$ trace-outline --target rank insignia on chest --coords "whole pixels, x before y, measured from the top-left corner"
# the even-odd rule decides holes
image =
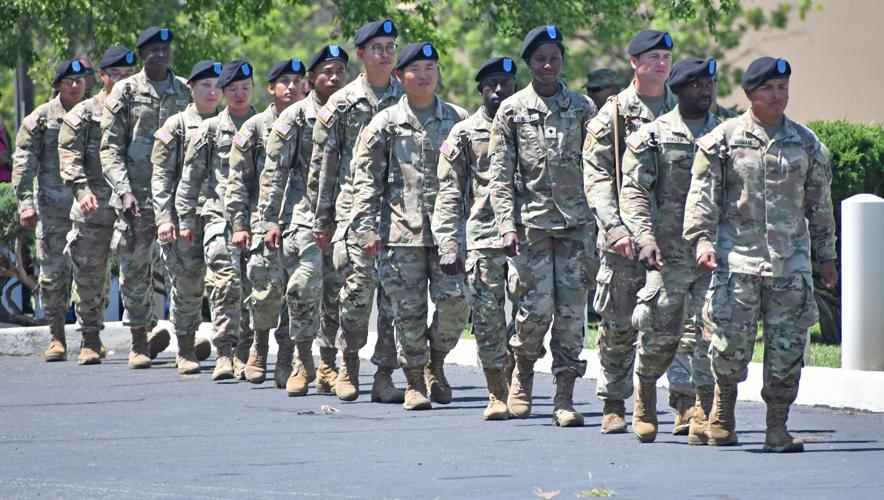
[[[245,149],[246,143],[247,141],[245,137],[238,133],[236,134],[235,134],[232,140],[235,145],[241,150]]]
[[[557,131],[555,127],[551,126],[546,126],[548,127],[544,127],[544,134],[545,138],[549,139],[553,139],[557,138]]]
[[[33,117],[29,116],[23,120],[22,124],[28,131],[29,132],[33,132],[37,127],[37,122]]]
[[[173,137],[170,133],[165,130],[161,129],[155,133],[155,138],[161,141],[164,145],[168,145],[172,141]]]

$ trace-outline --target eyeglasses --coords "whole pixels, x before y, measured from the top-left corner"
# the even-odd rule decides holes
[[[110,80],[116,82],[122,79],[126,78],[135,73],[123,73],[113,72],[107,71],[106,74]]]
[[[70,86],[75,83],[79,85],[85,85],[85,77],[81,76],[75,77],[66,77],[61,79],[60,82],[61,84]]]
[[[398,45],[394,43],[386,44],[387,45],[375,44],[370,46],[369,49],[374,55],[380,55],[384,53],[390,55],[394,55],[398,49]]]

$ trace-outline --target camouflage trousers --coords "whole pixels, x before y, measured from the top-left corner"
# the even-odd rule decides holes
[[[72,296],[78,323],[78,332],[101,332],[104,326],[103,315],[107,307],[110,281],[110,244],[114,229],[113,224],[98,224],[82,222],[73,222],[73,226],[67,237],[66,255],[70,258],[73,281]]]
[[[323,255],[323,268],[322,299],[319,328],[319,337],[325,340],[329,347],[336,347],[335,345],[340,326],[338,300],[341,288],[344,282],[342,274],[334,267],[334,260],[331,253],[327,253]]]
[[[486,248],[470,250],[465,264],[468,283],[472,301],[472,330],[476,340],[480,367],[490,369],[502,369],[507,361],[507,345],[509,337],[505,314],[505,303],[507,283],[507,259],[501,249]]]
[[[40,268],[38,278],[40,302],[48,318],[63,317],[68,307],[72,281],[71,266],[69,259],[64,253],[68,233],[73,225],[69,219],[57,218],[42,218],[38,220],[36,231],[36,255]]]
[[[154,212],[149,209],[142,209],[140,217],[129,219],[119,216],[114,226],[114,232],[111,242],[111,249],[117,257],[120,268],[119,282],[122,302],[126,312],[123,319],[124,325],[132,329],[150,329],[156,324],[153,296],[153,277],[154,249],[156,238],[156,228]]]
[[[582,377],[586,369],[586,361],[579,359],[584,344],[586,295],[592,279],[588,272],[589,232],[587,226],[562,230],[546,230],[516,226],[522,254],[509,260],[511,287],[518,308],[514,320],[514,334],[508,343],[517,357],[533,361],[543,356],[543,339],[552,324],[550,346],[553,358],[552,371],[554,375],[570,369]]]
[[[265,243],[262,233],[254,233],[252,237],[252,244],[246,266],[246,275],[251,291],[246,298],[250,317],[250,326],[252,330],[271,330],[276,328],[274,335],[278,343],[290,341],[289,317],[288,309],[285,305],[286,274],[281,263],[280,250],[270,250]]]
[[[291,338],[298,343],[316,340],[319,328],[323,294],[323,254],[316,242],[311,228],[304,226],[295,226],[284,232],[281,256],[281,262],[287,276],[286,289],[286,301],[289,312],[289,325]],[[334,347],[334,335],[330,338],[321,336],[318,341],[320,347]]]
[[[645,269],[637,260],[630,261],[617,254],[602,251],[600,267],[597,277],[597,286],[593,304],[595,311],[603,318],[599,327],[598,351],[601,369],[597,385],[597,395],[604,400],[626,400],[633,392],[633,371],[636,352],[637,333],[632,324],[632,316],[637,300],[637,294],[644,284],[645,278]]]
[[[463,276],[449,276],[443,273],[439,264],[439,256],[436,247],[389,247],[382,250],[379,266],[380,279],[391,303],[396,344],[399,362],[403,369],[418,367],[427,364],[430,349],[447,353],[456,345],[469,320],[470,306],[467,296],[467,284]],[[428,288],[430,298],[435,306],[433,317],[428,327]]]
[[[670,393],[694,396],[693,385],[714,385],[708,360],[708,341],[695,335],[703,330],[701,312],[711,276],[710,272],[703,271],[693,266],[669,262],[661,271],[647,271],[645,284],[637,296],[637,303],[632,316],[633,327],[638,330],[638,359],[636,372],[642,381],[654,383],[666,372],[669,379]],[[679,352],[687,361],[687,370],[678,358]],[[691,370],[691,358],[695,361]]]
[[[231,241],[229,227],[226,222],[204,218],[203,251],[207,269],[213,286],[209,298],[213,327],[212,342],[218,348],[235,346],[243,335],[241,335],[243,295],[242,291],[241,252]]]
[[[797,274],[781,277],[767,277],[738,273],[715,272],[703,310],[703,321],[712,332],[711,353],[713,372],[718,383],[735,384],[746,380],[757,334],[757,320],[762,317],[764,348],[762,399],[766,402],[781,402],[791,404],[797,395],[808,329],[818,320],[819,313],[813,295],[813,286],[810,274]]]
[[[174,327],[176,335],[184,335],[196,333],[202,320],[202,300],[205,287],[206,273],[206,267],[203,255],[203,247],[197,244],[191,245],[179,238],[169,243],[161,243],[160,248],[170,292],[170,319]],[[198,225],[196,233],[196,241],[201,241],[203,237],[202,228]]]

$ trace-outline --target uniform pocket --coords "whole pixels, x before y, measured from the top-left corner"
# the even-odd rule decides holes
[[[637,303],[632,315],[631,320],[633,327],[637,330],[646,332],[653,331],[656,324],[655,311],[656,307],[656,298],[660,292],[660,288],[656,286],[645,286],[637,293]]]
[[[600,314],[611,312],[612,304],[612,283],[614,272],[612,268],[605,266],[600,268],[596,279],[597,283],[596,292],[594,296],[593,305],[594,310]]]

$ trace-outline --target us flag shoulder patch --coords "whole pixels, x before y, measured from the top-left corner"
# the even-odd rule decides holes
[[[451,144],[446,140],[442,144],[440,150],[443,156],[450,161],[453,161],[458,155],[459,149]]]
[[[273,130],[283,138],[287,138],[291,130],[291,126],[285,123],[278,122],[273,125]]]
[[[233,138],[233,143],[241,150],[245,149],[246,143],[247,141],[245,137],[239,133],[236,133]]]
[[[334,120],[334,112],[328,109],[328,107],[324,106],[320,110],[317,115],[318,119],[326,126],[331,126]]]
[[[155,134],[155,138],[161,141],[164,145],[168,145],[173,139],[173,137],[170,133],[163,129],[159,129]]]
[[[70,113],[65,114],[64,119],[72,128],[77,128],[80,124],[82,120],[77,114],[73,112],[68,112]]]
[[[629,147],[634,150],[639,149],[643,142],[641,137],[637,134],[632,134],[627,138],[626,142]]]
[[[37,128],[38,122],[32,116],[28,116],[23,120],[22,124],[28,132],[33,132]]]
[[[715,138],[711,134],[707,134],[698,140],[697,143],[702,149],[707,150],[711,150],[715,147],[716,143]]]
[[[367,146],[371,147],[374,143],[376,139],[375,134],[373,129],[369,127],[365,127],[362,131],[360,135],[361,139]]]
[[[119,101],[112,96],[105,97],[104,103],[105,107],[109,109],[111,112],[115,113],[119,110],[122,105]]]

